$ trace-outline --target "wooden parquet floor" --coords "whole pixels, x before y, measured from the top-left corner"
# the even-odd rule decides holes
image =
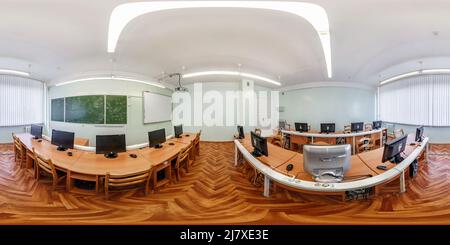
[[[0,224],[185,224],[450,224],[450,145],[433,145],[429,164],[421,164],[420,174],[408,183],[407,194],[386,194],[367,200],[350,201],[344,202],[331,197],[309,195],[280,190],[270,198],[266,198],[261,195],[261,188],[253,186],[242,171],[234,167],[234,147],[232,143],[202,143],[200,156],[191,171],[184,174],[180,182],[172,184],[157,192],[144,197],[142,189],[114,194],[108,202],[101,196],[86,196],[69,193],[62,187],[53,192],[48,183],[42,182],[37,183],[28,171],[21,169],[15,164],[11,145],[0,145]]]

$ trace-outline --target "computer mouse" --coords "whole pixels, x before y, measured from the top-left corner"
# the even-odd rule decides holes
[[[42,142],[42,139],[39,139],[38,141],[39,143]]]
[[[137,158],[137,155],[135,154],[130,154],[129,156],[132,158]]]
[[[186,135],[185,136],[185,137],[189,137],[191,135],[188,134]]]
[[[287,172],[288,171],[291,171],[293,168],[293,164],[288,164],[286,167]]]
[[[413,146],[417,144],[414,142],[412,142],[411,141],[410,146]]]
[[[167,144],[171,145],[176,145],[174,143],[170,142],[170,143]]]
[[[387,167],[383,165],[379,165],[378,164],[377,169],[383,170],[387,170]]]
[[[69,156],[73,156],[73,153],[71,152],[67,152],[68,157]]]

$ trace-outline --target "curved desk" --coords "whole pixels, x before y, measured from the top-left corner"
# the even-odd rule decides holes
[[[67,189],[71,192],[74,179],[92,181],[96,183],[95,193],[98,193],[98,189],[99,179],[109,173],[113,175],[124,175],[144,171],[153,168],[160,169],[161,165],[166,165],[170,166],[170,161],[176,158],[179,152],[194,140],[196,135],[195,133],[189,133],[189,136],[184,135],[179,139],[172,138],[167,140],[160,149],[146,147],[141,149],[129,150],[123,153],[119,153],[117,158],[111,159],[106,158],[101,154],[95,154],[90,148],[86,151],[78,149],[70,149],[72,156],[67,156],[67,151],[63,152],[56,150],[57,146],[53,145],[47,140],[38,141],[33,139],[33,135],[26,133],[16,135],[22,143],[26,151],[30,153],[34,147],[36,152],[46,158],[51,159],[56,168],[67,172]],[[74,188],[73,191],[85,194],[94,194],[91,192]],[[137,158],[130,157],[129,154],[136,154]]]
[[[241,155],[251,166],[264,175],[264,196],[268,197],[270,190],[270,182],[272,181],[279,185],[295,190],[313,192],[320,194],[344,192],[374,187],[391,181],[400,177],[400,192],[405,192],[405,173],[409,165],[422,154],[424,150],[428,151],[428,138],[425,138],[422,143],[414,146],[407,144],[405,152],[408,155],[400,164],[384,163],[389,169],[386,171],[376,169],[376,166],[381,164],[383,148],[351,156],[351,167],[346,174],[346,177],[354,175],[373,175],[364,179],[338,183],[320,183],[312,181],[312,176],[303,171],[303,155],[295,152],[278,147],[268,143],[268,147],[269,157],[260,157],[256,158],[250,153],[252,149],[249,136],[242,140],[235,140],[235,166],[239,165],[239,156]],[[294,165],[294,169],[288,173],[285,166],[290,163]],[[413,141],[414,137],[412,135],[408,137],[408,143]]]
[[[356,149],[357,141],[358,140],[364,137],[370,136],[376,146],[382,147],[384,135],[387,135],[387,129],[382,128],[376,130],[366,131],[351,133],[336,133],[324,134],[317,132],[305,132],[289,131],[283,130],[281,131],[283,135],[290,135],[290,146],[291,150],[295,150],[295,145],[313,144],[318,141],[325,141],[329,144],[337,144],[338,139],[344,139],[346,144],[352,144],[352,155],[357,153]],[[378,142],[378,144],[375,143]]]

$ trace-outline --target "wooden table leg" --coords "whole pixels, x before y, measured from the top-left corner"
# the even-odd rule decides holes
[[[270,178],[266,175],[264,175],[264,191],[263,195],[266,197],[269,197],[270,195]]]

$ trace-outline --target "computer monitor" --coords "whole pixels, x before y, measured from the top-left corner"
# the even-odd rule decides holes
[[[251,132],[251,138],[252,146],[254,147],[254,151],[252,153],[253,156],[258,157],[262,156],[263,155],[268,156],[267,139],[258,135],[254,132]]]
[[[113,158],[117,157],[117,153],[124,152],[126,152],[126,139],[125,134],[121,134],[119,135],[97,135],[96,138],[96,154],[104,154],[108,158]]]
[[[364,122],[358,122],[354,123],[351,123],[351,130],[352,132],[356,132],[363,131],[364,126]]]
[[[317,145],[304,145],[303,149],[304,171],[312,175],[314,180],[318,182],[340,182],[343,180],[345,172],[350,168],[351,150],[351,144],[346,144],[344,145],[321,146]]]
[[[60,151],[65,151],[68,149],[73,149],[74,147],[74,135],[76,135],[72,132],[70,132],[55,130],[53,128],[52,133],[51,140],[51,144],[58,146],[57,150]]]
[[[176,138],[181,138],[181,136],[183,133],[183,127],[181,123],[180,125],[174,126],[174,133]]]
[[[321,133],[334,133],[335,131],[335,124],[333,123],[322,123],[321,126]]]
[[[148,132],[149,143],[149,147],[160,148],[162,147],[162,145],[160,145],[166,141],[165,129],[160,129],[154,131]]]
[[[382,121],[373,121],[373,129],[375,130],[376,129],[380,129],[382,126]]]
[[[35,124],[31,125],[31,129],[30,133],[33,137],[34,135],[34,139],[38,139],[42,138],[43,127],[39,125],[33,125]]]
[[[402,136],[391,141],[384,144],[384,149],[382,158],[382,162],[390,161],[393,163],[397,163],[397,164],[404,160],[402,156],[401,158],[401,153],[405,150],[407,139],[407,135]]]
[[[237,128],[239,136],[238,135],[239,139],[244,139],[245,137],[244,133],[244,129],[243,126],[238,125]]]
[[[279,123],[279,128],[283,130],[287,129],[286,128],[286,121],[282,120],[280,120]]]
[[[422,142],[423,137],[424,127],[422,126],[416,129],[415,141],[418,142]]]
[[[306,123],[299,123],[295,122],[295,130],[299,132],[308,132],[308,124]]]

